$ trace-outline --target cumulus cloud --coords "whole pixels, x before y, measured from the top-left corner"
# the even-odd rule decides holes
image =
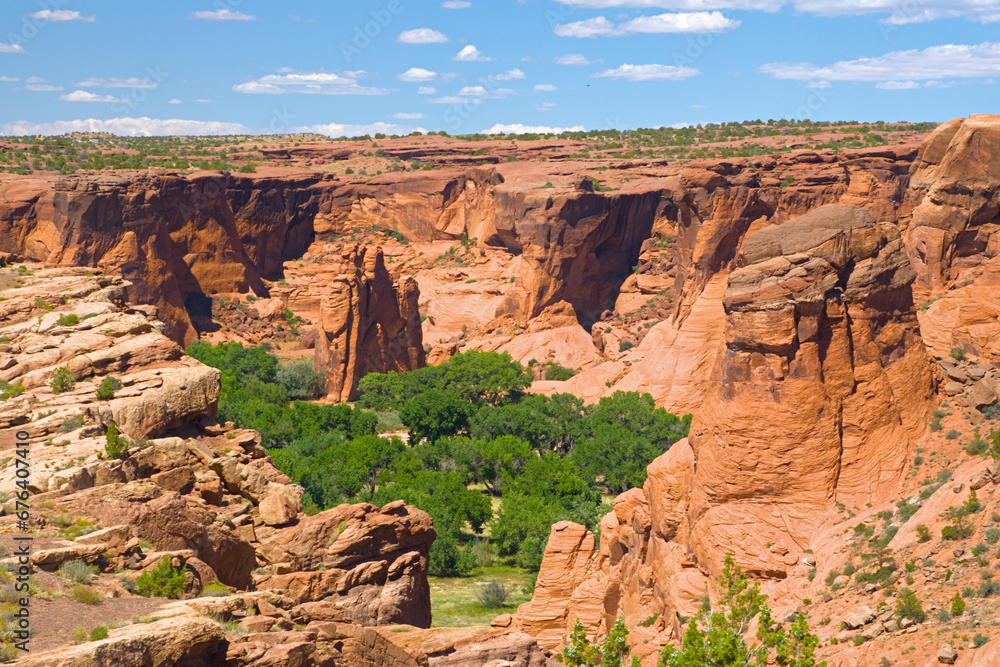
[[[727,18],[720,11],[706,12],[668,13],[652,16],[642,16],[619,25],[619,29],[627,33],[666,33],[685,34],[716,33],[737,28],[741,25],[741,21]]]
[[[232,87],[237,92],[251,94],[270,94],[277,95],[289,93],[335,95],[381,95],[393,92],[388,89],[361,86],[355,77],[329,72],[290,72],[286,70],[279,73],[269,75]],[[351,72],[356,75],[361,73]]]
[[[685,11],[736,10],[775,12],[788,5],[792,6],[795,11],[823,16],[878,14],[889,15],[884,20],[888,23],[899,25],[926,22],[944,18],[962,17],[981,23],[1000,22],[1000,0],[921,0],[917,2],[902,2],[898,0],[557,0],[560,4],[581,9],[609,9],[613,8],[658,9]]]
[[[485,134],[560,134],[564,132],[581,132],[586,130],[583,126],[563,127],[537,126],[531,126],[520,124],[497,124],[482,132]]]
[[[110,103],[123,101],[122,99],[109,95],[100,95],[82,90],[77,90],[70,93],[59,96],[60,101],[77,102],[100,103]]]
[[[61,10],[42,10],[29,15],[32,19],[56,22],[74,21],[95,22],[95,16],[83,17],[79,11]]]
[[[427,28],[420,28],[401,32],[396,41],[399,43],[412,44],[422,44],[445,43],[449,41],[447,37],[439,31]]]
[[[256,16],[246,14],[228,9],[222,9],[215,11],[197,11],[192,13],[188,18],[200,20],[221,21],[256,21]]]
[[[684,34],[718,33],[737,28],[741,25],[741,21],[728,18],[718,11],[667,13],[651,16],[642,16],[616,25],[605,17],[601,16],[573,23],[557,25],[554,30],[556,35],[565,37],[592,38],[603,36],[622,36],[639,33]]]
[[[559,57],[554,60],[557,64],[571,66],[583,66],[596,64],[595,61],[591,61],[581,54],[568,54]]]
[[[634,65],[625,64],[615,69],[610,69],[592,76],[599,78],[622,79],[635,82],[644,81],[677,81],[691,78],[702,73],[695,68],[683,66],[671,66],[659,64]]]
[[[492,60],[493,59],[483,55],[478,48],[472,45],[468,45],[461,50],[453,59],[454,61],[467,62],[483,62]]]
[[[21,45],[17,44],[10,44],[0,43],[0,53],[12,53],[23,54],[27,52]]]
[[[416,93],[419,95],[433,95],[437,93],[436,88],[428,86],[421,86]]]
[[[465,0],[446,0],[441,6],[447,9],[464,9],[472,7],[472,3]]]
[[[401,81],[412,82],[425,82],[432,81],[438,77],[437,73],[426,69],[414,67],[397,76]]]
[[[181,104],[182,100],[175,98],[174,98],[170,100],[169,99],[168,104]]]
[[[600,36],[610,36],[624,34],[617,32],[616,25],[605,17],[601,16],[567,24],[560,24],[555,26],[554,31],[557,36],[583,38],[592,38]]]
[[[108,78],[100,78],[92,77],[74,84],[80,88],[95,87],[120,88],[156,88],[159,84],[148,78],[141,79],[136,77],[126,78],[120,78],[116,77]]]
[[[536,84],[533,88],[533,92],[551,92],[559,90],[557,87],[551,84]]]
[[[415,131],[425,132],[423,127],[413,127],[389,123],[377,122],[370,124],[339,124],[335,123],[311,125],[305,128],[296,128],[304,131],[308,131],[333,137],[372,135],[382,133],[387,135],[404,136]]]
[[[879,57],[840,61],[827,66],[820,66],[808,63],[769,63],[760,67],[759,71],[774,78],[804,81],[849,81],[862,82],[915,81],[942,79],[987,77],[1000,75],[1000,42],[987,42],[977,45],[957,45],[951,44],[926,48],[891,52]]]
[[[417,113],[397,113],[391,116],[391,118],[401,120],[416,120],[425,118],[423,113],[415,112]]]
[[[500,74],[487,76],[481,79],[482,81],[489,82],[500,81],[521,80],[525,79],[527,75],[522,70],[515,68]]]
[[[245,134],[249,133],[247,128],[241,124],[210,121],[199,121],[174,119],[164,120],[145,117],[139,118],[130,118],[126,117],[103,120],[94,119],[58,121],[47,123],[35,123],[28,121],[18,121],[0,125],[0,135],[56,135],[74,132],[104,132],[126,136],[167,136]]]
[[[483,100],[478,97],[454,95],[436,98],[432,98],[425,100],[429,103],[436,104],[472,104],[476,105],[483,104]]]

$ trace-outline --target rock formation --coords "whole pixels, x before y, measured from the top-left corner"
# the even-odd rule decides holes
[[[846,205],[830,205],[747,236],[723,296],[725,349],[720,354],[689,436],[650,466],[646,485],[616,498],[614,511],[602,520],[600,550],[579,546],[594,538],[582,532],[563,549],[561,533],[576,534],[582,529],[563,525],[554,527],[534,600],[519,611],[514,625],[538,637],[542,646],[556,647],[577,616],[594,632],[605,631],[619,614],[638,634],[632,645],[648,655],[673,634],[675,614],[691,615],[693,601],[706,590],[706,574],[717,574],[727,551],[749,572],[771,577],[785,577],[837,501],[853,505],[890,498],[903,481],[914,440],[924,432],[935,389],[930,364],[919,337],[911,290],[914,274],[896,226],[878,222],[870,211]],[[639,622],[654,618],[647,628]]]

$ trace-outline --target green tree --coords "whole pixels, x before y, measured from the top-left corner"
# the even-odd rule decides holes
[[[621,667],[626,664],[630,651],[627,641],[629,632],[622,618],[618,618],[607,635],[602,640],[592,644],[587,637],[582,623],[577,618],[570,636],[570,643],[564,646],[560,657],[565,665],[572,667]],[[633,655],[628,663],[632,667],[639,667],[639,658]]]
[[[439,389],[433,389],[424,392],[409,400],[400,412],[400,419],[408,429],[411,442],[417,444],[425,439],[429,442],[433,442],[443,437],[455,435],[467,429],[469,420],[473,413],[473,407],[469,402],[453,392]]]
[[[727,553],[722,574],[716,580],[720,593],[719,608],[703,612],[689,623],[683,639],[681,650],[669,645],[660,654],[659,667],[725,667],[748,666],[765,667],[771,663],[789,667],[824,667],[826,663],[816,664],[814,654],[819,642],[818,638],[810,632],[805,617],[800,614],[787,630],[774,623],[764,595],[760,593],[758,584],[751,585],[731,556]],[[745,636],[754,618],[758,620],[757,643],[748,645]]]
[[[284,365],[279,367],[276,373],[276,382],[285,387],[288,397],[293,400],[306,400],[319,398],[323,392],[323,376],[315,370],[312,362],[306,361],[298,363]]]

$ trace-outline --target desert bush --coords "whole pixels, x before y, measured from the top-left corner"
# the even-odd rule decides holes
[[[77,560],[63,563],[57,570],[57,574],[75,583],[84,584],[90,584],[94,576],[98,571],[97,566],[88,565],[81,561]]]
[[[201,596],[204,597],[226,597],[233,594],[230,590],[218,582],[216,582],[205,587],[202,591]]]
[[[177,571],[171,566],[169,557],[164,556],[162,560],[153,568],[144,572],[136,581],[137,591],[141,596],[174,599],[178,599],[185,586],[185,578],[183,573]]]
[[[548,381],[565,381],[570,379],[575,375],[573,370],[562,366],[554,362],[548,362],[543,365],[544,373],[544,379]]]
[[[58,394],[71,391],[75,388],[76,380],[75,375],[65,367],[59,367],[55,369],[50,377],[49,385],[53,392]]]
[[[96,392],[96,397],[100,400],[109,400],[113,398],[116,391],[120,389],[122,385],[120,381],[116,378],[109,376],[102,380]]]
[[[79,317],[75,314],[64,314],[60,315],[57,321],[58,326],[66,327],[73,326],[77,325],[80,321]]]
[[[69,595],[71,599],[77,602],[90,605],[96,605],[101,603],[102,599],[100,595],[89,586],[84,584],[75,584],[71,589]]]
[[[960,593],[956,593],[951,601],[950,612],[953,617],[961,616],[964,612],[967,604]]]
[[[932,537],[929,527],[923,524],[917,525],[918,542],[925,542],[929,541]]]
[[[94,628],[90,631],[89,636],[89,641],[99,641],[108,638],[108,626],[102,625]]]
[[[84,643],[88,641],[88,634],[86,630],[81,626],[76,626],[71,633],[71,640],[73,644],[79,644]]]
[[[107,458],[111,460],[118,459],[124,459],[128,457],[129,446],[125,438],[121,436],[115,423],[111,422],[107,429],[106,436],[105,451]]]
[[[505,583],[494,579],[489,582],[483,587],[476,591],[476,596],[483,605],[491,609],[502,609],[506,602],[512,591]]]
[[[981,633],[977,633],[973,638],[973,644],[976,648],[980,648],[990,641],[990,637]]]
[[[65,418],[59,429],[59,433],[69,433],[83,426],[84,422],[84,419],[82,415],[67,418]]]
[[[896,612],[901,618],[908,618],[918,623],[922,623],[926,618],[926,613],[923,609],[922,603],[912,589],[904,587],[899,593],[897,597]]]

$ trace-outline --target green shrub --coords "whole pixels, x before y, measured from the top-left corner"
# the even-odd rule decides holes
[[[82,415],[78,415],[78,416],[66,418],[61,425],[59,431],[61,433],[69,433],[78,429],[84,425],[84,419]]]
[[[476,591],[476,597],[486,607],[492,609],[502,609],[505,605],[508,598],[513,590],[503,582],[493,579],[480,589]]]
[[[548,362],[543,365],[544,373],[544,379],[548,381],[564,381],[568,380],[574,376],[574,371],[568,368],[566,368],[554,362]]]
[[[959,431],[955,429],[951,429],[946,435],[946,439],[952,440],[956,439],[960,435]]]
[[[973,643],[976,648],[980,648],[986,644],[990,641],[990,637],[981,633],[977,633],[973,638]]]
[[[987,581],[983,581],[980,585],[978,593],[979,597],[984,598],[992,597],[1000,594],[1000,582],[989,580]]]
[[[116,378],[109,376],[102,380],[96,392],[96,397],[100,400],[109,400],[113,398],[117,390],[119,390],[123,384]]]
[[[71,633],[71,640],[73,644],[79,644],[84,643],[88,641],[88,634],[86,630],[81,626],[76,626]]]
[[[121,436],[115,423],[111,422],[107,428],[105,450],[106,455],[109,460],[128,458],[129,446],[125,438]]]
[[[633,349],[635,345],[633,341],[625,340],[620,342],[619,347],[619,352],[622,353]]]
[[[70,598],[77,602],[90,605],[96,605],[101,603],[102,599],[100,595],[90,587],[84,584],[75,584],[70,591]]]
[[[899,593],[897,597],[896,612],[901,618],[908,618],[918,623],[922,623],[926,618],[926,613],[923,609],[922,603],[916,595],[910,588],[904,587]]]
[[[968,352],[963,348],[953,348],[951,351],[949,356],[954,359],[960,361],[964,360]]]
[[[986,530],[984,537],[985,540],[988,544],[993,545],[997,543],[1000,538],[1000,528],[993,527]]]
[[[67,327],[78,325],[80,320],[76,314],[64,314],[60,315],[57,322],[58,326]]]
[[[951,616],[956,617],[960,616],[964,613],[966,606],[966,602],[959,593],[956,593],[951,602],[950,610]]]
[[[102,625],[94,628],[90,631],[89,636],[89,641],[99,641],[108,638],[108,626]]]
[[[71,391],[75,388],[76,380],[75,376],[65,367],[59,367],[55,369],[50,377],[49,385],[53,392],[58,394]]]
[[[217,581],[204,587],[201,594],[202,597],[226,597],[232,595],[232,591],[227,588]]]
[[[80,584],[90,584],[94,575],[98,572],[98,568],[92,565],[88,565],[81,561],[77,560],[63,563],[57,570],[57,574],[73,582]]]
[[[185,578],[183,573],[177,571],[171,566],[169,556],[164,556],[160,562],[153,568],[142,573],[136,582],[138,593],[145,597],[152,597],[172,599],[178,599],[185,586]]]

